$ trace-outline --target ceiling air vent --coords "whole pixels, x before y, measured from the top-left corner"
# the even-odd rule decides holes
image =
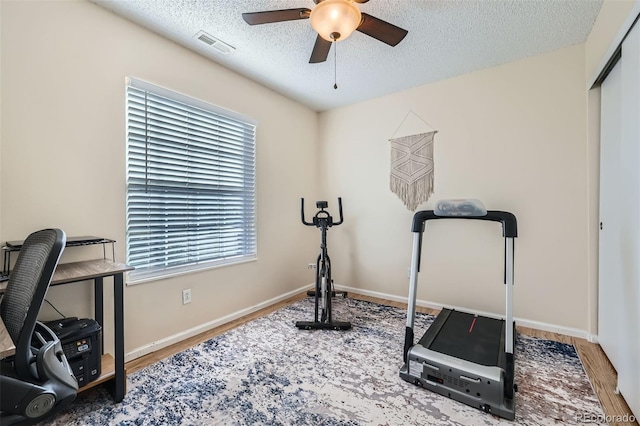
[[[199,31],[194,37],[196,39],[202,42],[215,49],[220,53],[227,54],[235,50],[235,47],[232,46],[209,34],[203,31]]]

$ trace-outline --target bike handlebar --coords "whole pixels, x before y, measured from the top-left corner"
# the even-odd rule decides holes
[[[315,214],[313,222],[307,222],[305,219],[304,202],[304,198],[301,198],[301,220],[304,225],[309,226],[314,226],[318,227],[318,219],[321,212],[325,216],[324,219],[329,219],[328,222],[329,226],[337,226],[343,223],[344,219],[343,218],[343,214],[341,197],[338,197],[338,203],[340,220],[337,222],[333,222],[331,217],[328,212],[322,208]]]
[[[338,197],[338,201],[339,211],[340,221],[332,224],[335,226],[339,225],[343,223],[343,215],[342,206],[341,197]]]
[[[304,207],[304,198],[301,198],[301,219],[303,224],[307,226],[314,226],[314,224],[312,223],[306,222],[305,218]]]

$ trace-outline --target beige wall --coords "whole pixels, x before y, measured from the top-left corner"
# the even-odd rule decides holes
[[[125,288],[126,352],[280,296],[313,281],[305,265],[315,256],[315,241],[299,222],[299,196],[317,196],[316,164],[318,124],[315,112],[88,2],[39,2],[1,2],[2,94],[0,240],[22,239],[30,232],[43,227],[62,227],[70,236],[96,235],[117,239],[116,259],[125,260],[125,76],[133,76],[250,116],[257,121],[257,157],[258,261]],[[91,287],[85,283],[51,288],[48,299],[67,315],[91,316]],[[67,250],[62,261],[102,254],[85,248]],[[180,290],[191,287],[193,303],[182,306]],[[42,315],[55,317],[49,308]],[[105,342],[111,342],[108,327]]]
[[[330,197],[343,196],[346,214],[345,225],[334,232],[332,252],[336,281],[343,285],[406,298],[408,290],[407,269],[410,263],[412,214],[389,189],[389,141],[406,114],[411,110],[438,131],[435,140],[435,195],[418,209],[430,209],[436,199],[472,197],[482,199],[488,208],[513,212],[518,217],[519,237],[516,241],[514,315],[523,319],[582,330],[587,330],[587,101],[584,71],[584,46],[580,45],[497,67],[476,72],[321,114],[321,145],[326,152],[323,164],[325,191]],[[441,221],[428,225],[424,244],[422,270],[417,297],[425,301],[499,313],[504,311],[504,287],[502,283],[503,244],[499,225],[491,223]]]
[[[116,257],[123,261],[125,228],[124,79],[128,74],[245,114],[258,121],[258,262],[212,270],[125,288],[126,348],[127,352],[256,305],[313,281],[304,265],[315,258],[316,234],[298,224],[298,198],[336,197],[343,196],[346,219],[344,226],[330,230],[329,243],[337,283],[369,291],[406,298],[411,245],[410,223],[412,215],[388,189],[389,138],[417,130],[436,128],[436,194],[419,208],[432,208],[434,199],[454,197],[480,197],[489,208],[509,210],[518,215],[520,235],[516,242],[515,315],[523,319],[595,332],[594,272],[597,276],[597,220],[598,92],[585,93],[585,85],[635,2],[606,1],[587,44],[465,75],[321,114],[309,110],[94,5],[86,2],[0,2],[0,95],[0,241],[22,238],[35,228],[61,226],[70,235],[98,234],[118,240]],[[497,224],[448,222],[428,226],[418,298],[425,301],[495,312],[503,312],[502,242]],[[91,287],[84,283],[50,289],[49,299],[67,315],[90,316]],[[102,254],[87,248],[66,251],[63,260],[68,261]],[[181,289],[192,288],[193,304],[181,306]],[[431,125],[416,121],[399,124],[411,109]],[[51,319],[55,314],[47,308],[43,314]]]
[[[348,223],[336,233],[333,254],[336,280],[343,285],[394,296],[406,297],[408,290],[407,269],[410,263],[411,242],[410,225],[412,215],[388,189],[389,157],[389,137],[436,128],[436,193],[418,209],[432,208],[435,199],[457,197],[478,197],[490,208],[510,210],[518,216],[520,237],[516,240],[515,316],[530,322],[575,329],[578,334],[597,334],[597,317],[599,142],[599,89],[587,91],[587,79],[593,78],[621,27],[638,8],[639,0],[605,0],[586,44],[435,83],[389,96],[321,114],[321,141],[326,193],[344,197]],[[429,226],[423,252],[423,271],[420,277],[418,299],[432,304],[460,306],[482,311],[503,312],[503,286],[493,284],[502,282],[502,243],[497,225],[478,223],[437,223]],[[411,116],[400,124],[410,109],[428,123],[423,123]]]

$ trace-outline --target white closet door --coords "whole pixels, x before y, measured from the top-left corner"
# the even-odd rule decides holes
[[[617,308],[622,316],[620,324],[621,338],[618,370],[618,388],[634,414],[640,418],[640,24],[636,24],[622,44],[622,111],[621,156],[622,160],[621,171],[625,195],[621,204],[621,248],[622,294]]]
[[[620,165],[621,161],[621,123],[622,67],[620,61],[601,84],[601,136],[600,159],[600,221],[599,250],[598,341],[614,366],[618,365],[620,356],[619,346],[621,339],[619,302],[622,297],[622,287],[620,233],[620,205],[626,189],[621,183]]]
[[[600,212],[601,228],[600,237],[598,337],[600,344],[618,373],[618,388],[636,417],[640,417],[640,25],[636,25],[627,35],[622,45],[621,59],[601,85],[601,142],[600,187]]]

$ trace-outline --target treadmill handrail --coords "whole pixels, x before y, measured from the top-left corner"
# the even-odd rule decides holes
[[[506,287],[506,324],[513,323],[512,307],[513,303],[512,289],[514,281],[513,253],[514,247],[513,243],[517,233],[517,223],[515,215],[509,212],[493,210],[489,210],[485,216],[437,216],[432,209],[414,213],[412,225],[412,231],[414,237],[410,275],[410,283],[409,287],[407,320],[405,334],[404,352],[403,357],[406,362],[409,349],[414,345],[414,335],[413,331],[416,307],[418,274],[420,267],[422,244],[422,239],[425,229],[426,220],[443,219],[470,219],[496,221],[502,223],[503,233],[505,240],[505,256],[504,275]],[[506,336],[505,351],[513,354],[513,336],[511,327],[506,327]]]
[[[424,223],[429,220],[440,219],[467,219],[484,220],[500,222],[502,223],[503,233],[503,237],[508,237],[513,238],[517,237],[517,221],[514,214],[507,211],[489,210],[485,216],[436,216],[433,210],[423,210],[415,213],[412,224],[412,232],[418,232],[422,233],[424,230]]]

